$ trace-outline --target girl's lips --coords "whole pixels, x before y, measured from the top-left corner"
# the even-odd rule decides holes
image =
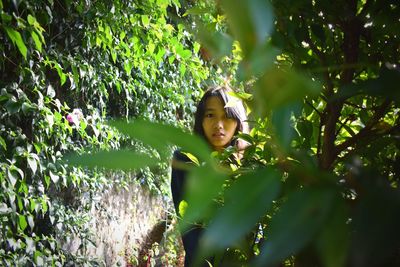
[[[219,138],[219,137],[223,137],[226,135],[222,133],[214,133],[213,136]]]

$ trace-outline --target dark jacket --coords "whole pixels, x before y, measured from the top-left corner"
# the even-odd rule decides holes
[[[180,202],[184,199],[184,193],[185,185],[187,178],[187,171],[174,167],[174,163],[191,163],[190,159],[179,151],[174,152],[172,167],[171,184],[171,188],[174,206],[177,214],[179,215],[179,206]],[[195,254],[198,248],[199,240],[203,231],[202,227],[194,226],[193,227],[181,234],[184,248],[185,252],[185,267],[191,267],[195,258]],[[205,262],[202,266],[207,266],[209,265]]]

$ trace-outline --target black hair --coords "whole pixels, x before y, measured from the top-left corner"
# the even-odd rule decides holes
[[[194,133],[207,140],[205,136],[204,130],[202,125],[205,114],[206,102],[210,97],[216,96],[222,101],[227,117],[237,120],[237,126],[235,131],[235,135],[239,132],[248,133],[248,128],[246,112],[243,104],[241,100],[230,95],[229,92],[234,92],[229,87],[225,86],[217,86],[209,89],[205,92],[198,104],[195,115],[194,130],[193,128]],[[237,140],[232,140],[231,145],[241,146],[237,142]],[[234,104],[226,106],[230,101],[234,101]]]

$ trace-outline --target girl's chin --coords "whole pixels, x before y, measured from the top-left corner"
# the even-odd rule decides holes
[[[218,151],[222,151],[225,147],[228,144],[224,142],[215,142],[211,144],[214,149],[214,150]]]

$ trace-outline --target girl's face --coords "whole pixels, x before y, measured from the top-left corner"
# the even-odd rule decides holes
[[[224,147],[230,143],[235,133],[237,125],[237,121],[235,119],[227,117],[223,104],[220,98],[216,96],[212,96],[206,100],[205,107],[205,112],[202,124],[203,129],[207,140],[216,151],[220,151],[224,149]]]

